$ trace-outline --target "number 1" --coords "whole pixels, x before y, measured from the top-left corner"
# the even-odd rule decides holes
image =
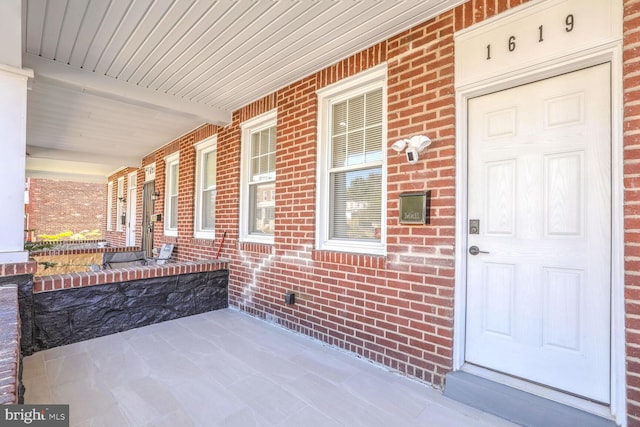
[[[543,36],[543,25],[541,25],[538,27],[539,33],[539,42],[543,42],[544,41]]]

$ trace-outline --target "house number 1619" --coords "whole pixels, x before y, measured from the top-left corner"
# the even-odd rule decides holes
[[[567,33],[572,32],[574,28],[575,22],[574,14],[570,14],[565,17],[564,25],[566,26],[564,28]],[[507,47],[509,52],[514,52],[516,49],[516,37],[512,35],[508,39],[508,43]],[[538,28],[538,43],[544,42],[544,28],[541,24]],[[491,44],[486,45],[486,52],[487,54],[486,59],[488,60],[492,59],[491,56]]]

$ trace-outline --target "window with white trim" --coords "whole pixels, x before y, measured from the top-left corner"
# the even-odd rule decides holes
[[[178,232],[178,188],[179,166],[179,153],[175,153],[165,158],[165,187],[164,234],[170,236],[177,236]]]
[[[113,202],[113,181],[109,181],[108,183],[107,194],[107,223],[106,227],[107,231],[112,231],[113,226],[112,225]]]
[[[116,231],[123,231],[123,223],[122,219],[124,211],[123,209],[124,201],[124,177],[117,178],[117,191],[116,214]]]
[[[318,154],[317,245],[318,249],[383,255],[386,251],[386,198],[384,189],[386,185],[386,64],[364,72],[347,80],[318,91],[319,112],[318,137]]]
[[[242,134],[242,159],[240,225],[241,229],[240,236],[241,240],[265,243],[273,243],[275,217],[276,151],[276,133],[277,111],[273,110],[241,124]]]
[[[215,211],[216,189],[216,161],[217,157],[216,144],[216,136],[195,145],[196,151],[196,190],[194,232],[195,238],[215,238]]]

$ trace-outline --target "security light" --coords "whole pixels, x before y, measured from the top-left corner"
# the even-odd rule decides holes
[[[392,144],[391,148],[395,151],[399,153],[406,148],[405,152],[407,160],[410,164],[416,164],[419,158],[419,154],[431,144],[431,140],[427,136],[421,135],[415,135],[408,139],[407,138],[399,140]]]
[[[393,144],[392,144],[391,148],[397,152],[400,152],[406,147],[407,143],[408,140],[404,139],[402,140],[397,141]]]

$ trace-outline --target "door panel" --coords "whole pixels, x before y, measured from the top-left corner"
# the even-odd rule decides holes
[[[606,64],[472,99],[469,103],[469,147],[468,218],[480,220],[479,233],[468,235],[468,244],[488,253],[467,256],[467,316],[465,357],[467,362],[605,403],[610,401],[610,265],[611,241],[610,66]]]

